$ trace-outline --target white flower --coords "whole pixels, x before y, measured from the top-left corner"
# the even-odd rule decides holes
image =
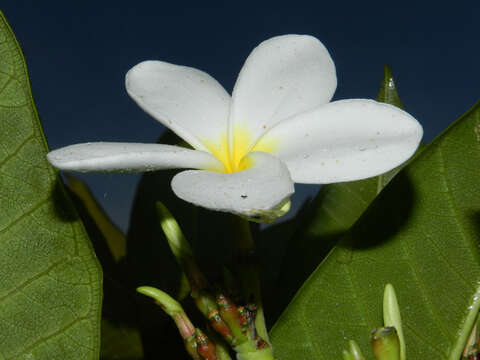
[[[200,70],[159,61],[145,61],[132,68],[126,75],[126,90],[140,107],[191,145],[195,150],[160,144],[116,143],[88,143],[69,146],[48,153],[48,160],[59,169],[84,172],[139,172],[173,168],[196,169],[179,172],[172,180],[173,191],[182,199],[206,208],[267,220],[275,218],[294,192],[293,182],[321,184],[357,180],[378,175],[395,167],[408,159],[415,151],[422,136],[422,128],[416,120],[407,113],[393,106],[365,99],[345,100],[330,102],[336,87],[335,66],[328,52],[321,42],[310,36],[286,35],[268,39],[253,50],[242,68],[231,97],[217,81]]]

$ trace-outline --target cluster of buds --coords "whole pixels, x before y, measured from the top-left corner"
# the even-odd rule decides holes
[[[273,360],[273,357],[270,344],[257,333],[255,322],[256,316],[256,304],[248,304],[240,307],[222,291],[209,291],[208,284],[196,263],[192,250],[183,235],[178,224],[165,206],[157,202],[157,207],[160,223],[165,234],[171,249],[189,282],[192,297],[197,308],[207,320],[208,336],[198,328],[194,327],[179,302],[160,290],[146,286],[139,287],[137,291],[154,299],[174,321],[184,341],[185,347],[191,358],[195,360],[230,360],[228,344],[237,355],[237,359],[242,360],[254,359]]]
[[[223,294],[218,294],[215,298],[209,293],[202,291],[197,293],[195,300],[198,308],[208,321],[209,328],[219,335],[218,339],[213,338],[215,334],[212,334],[212,340],[203,332],[199,328],[195,328],[183,309],[180,303],[162,291],[152,287],[142,286],[137,291],[152,298],[174,321],[184,342],[186,350],[193,360],[226,360],[231,359],[225,346],[225,341],[237,354],[238,359],[249,359],[249,354],[258,353],[267,353],[271,346],[256,333],[254,323],[255,313],[243,306],[238,306]],[[269,359],[266,355],[262,358]]]

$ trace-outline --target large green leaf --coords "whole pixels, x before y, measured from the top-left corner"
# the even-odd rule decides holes
[[[407,346],[407,358],[412,359],[430,358],[458,360],[467,334],[479,308],[480,261],[478,250],[480,238],[480,179],[479,175],[480,147],[478,132],[480,121],[480,102],[426,148],[388,184],[354,226],[305,283],[273,329],[272,339],[279,359],[339,359],[348,339],[356,339],[366,353],[368,349],[368,333],[381,323],[381,298],[385,283],[392,283],[396,289],[402,313]]]
[[[45,158],[47,148],[31,95],[25,63],[19,46],[2,13],[0,13],[0,190],[0,270],[0,359],[32,359],[59,360],[98,359],[99,345],[101,294],[101,272],[87,236],[57,175]]]
[[[280,286],[277,286],[275,310],[277,314],[283,310],[303,283],[342,236],[354,223],[383,188],[399,170],[398,168],[380,176],[359,181],[329,184],[322,186],[318,194],[312,202],[306,212],[301,214],[304,220],[300,219],[297,231],[289,243],[280,276]],[[389,67],[385,66],[384,75],[377,98],[378,101],[385,102],[403,108],[397,90],[393,76]]]

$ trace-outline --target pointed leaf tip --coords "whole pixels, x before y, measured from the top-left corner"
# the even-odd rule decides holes
[[[384,75],[379,92],[377,96],[377,101],[387,103],[398,107],[404,110],[404,106],[399,97],[397,90],[396,84],[391,70],[388,65],[384,65]]]

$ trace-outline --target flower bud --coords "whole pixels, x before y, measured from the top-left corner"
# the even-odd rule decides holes
[[[243,331],[242,323],[238,312],[237,307],[229,298],[222,294],[218,294],[216,299],[219,310],[220,315],[232,332],[234,336],[240,343],[246,341],[247,338]]]
[[[201,357],[202,359],[207,360],[217,360],[217,357],[215,349],[215,345],[209,339],[201,330],[197,328],[195,332],[195,338],[197,345],[197,352]]]
[[[384,292],[383,305],[383,309],[384,327],[394,327],[398,338],[400,350],[400,360],[406,360],[406,346],[403,333],[401,316],[400,314],[400,310],[396,295],[394,288],[392,284],[386,284]]]
[[[235,339],[232,332],[225,322],[223,320],[220,315],[218,310],[214,309],[209,313],[207,317],[212,328],[218,333],[230,344],[234,346],[239,342]]]
[[[371,335],[371,340],[373,352],[377,360],[400,360],[400,345],[398,336],[396,331],[394,327],[386,327],[380,328],[374,330]]]
[[[342,353],[343,360],[365,360],[358,345],[354,340],[350,340],[349,343],[349,348],[348,350],[344,349]]]

